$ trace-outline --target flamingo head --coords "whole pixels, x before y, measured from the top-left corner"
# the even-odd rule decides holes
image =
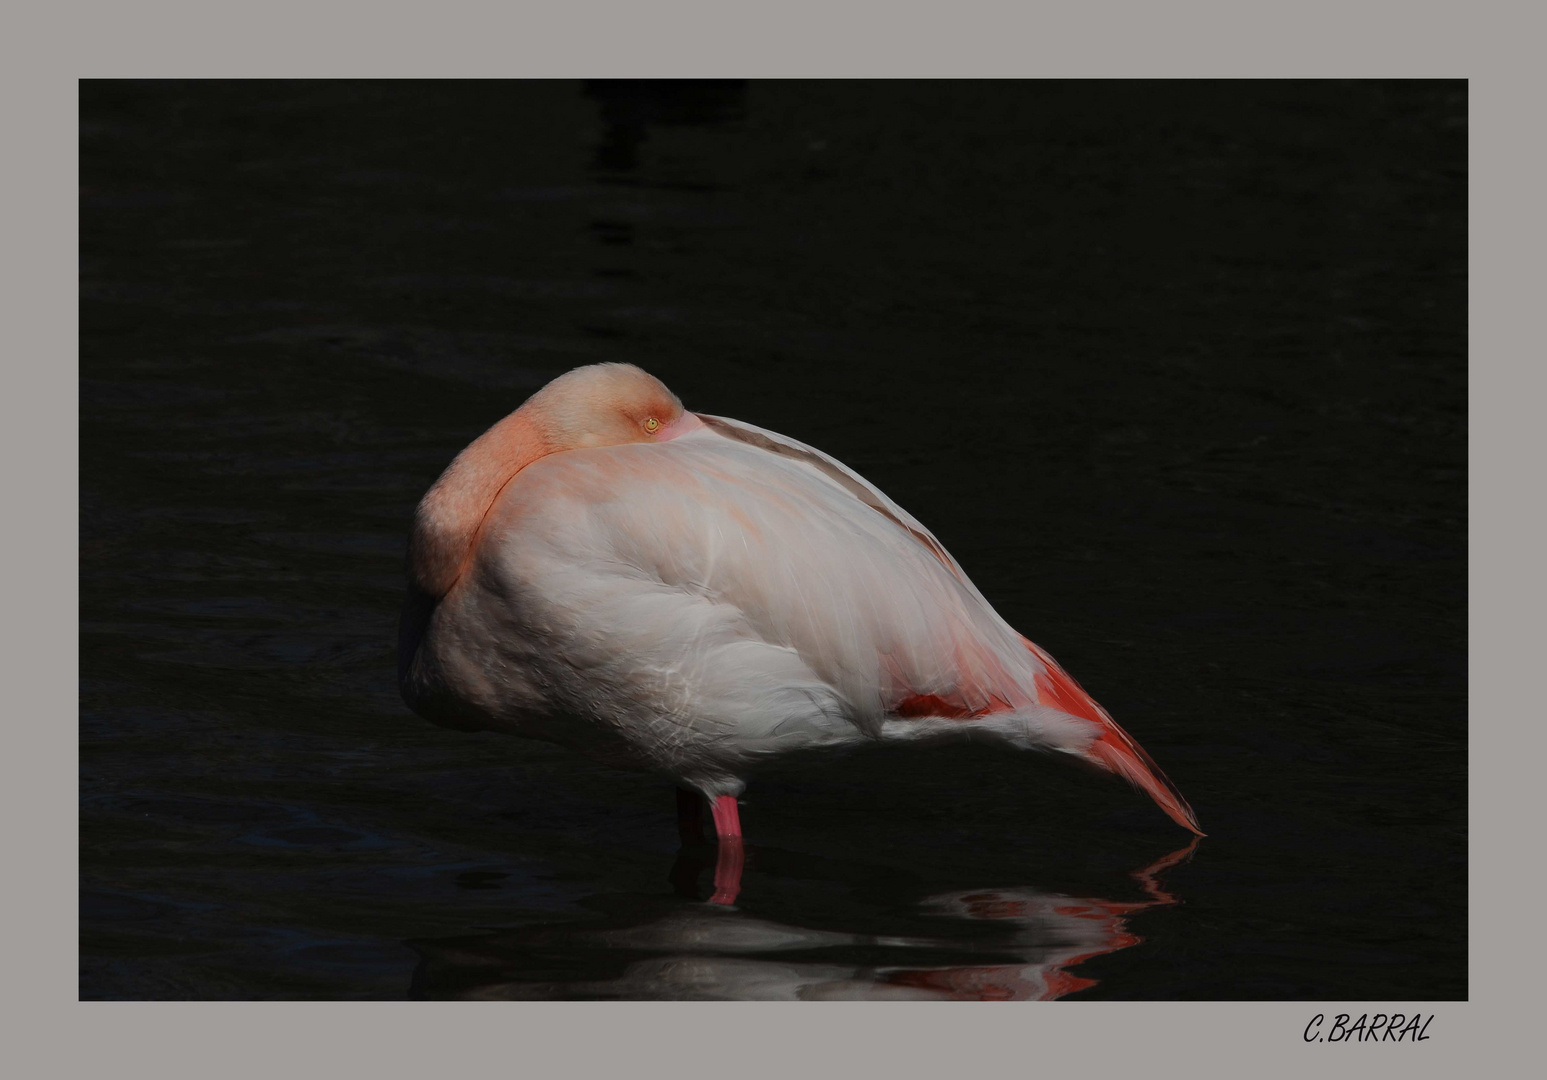
[[[668,440],[704,425],[658,380],[631,364],[608,363],[578,368],[555,379],[463,450],[434,484],[417,507],[410,542],[410,579],[419,592],[432,599],[445,595],[462,574],[473,554],[478,530],[498,493],[520,470],[543,456],[564,451]]]
[[[527,414],[552,452],[644,442],[664,441],[701,425],[696,416],[685,411],[679,399],[659,380],[631,364],[606,363],[577,368],[555,379],[530,398],[520,411]]]

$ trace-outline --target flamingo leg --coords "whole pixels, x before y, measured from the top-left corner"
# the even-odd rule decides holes
[[[739,894],[741,878],[745,863],[745,853],[736,799],[729,795],[721,795],[710,804],[716,840],[714,888],[710,903],[732,905]],[[696,858],[686,858],[688,850],[700,847],[704,840],[704,798],[699,793],[678,787],[676,793],[679,836],[684,849],[673,868],[671,879],[680,894],[691,895],[693,881],[701,865]]]
[[[713,802],[712,811],[717,839],[723,840],[733,838],[739,841],[742,837],[737,801],[733,795],[721,795]]]
[[[743,843],[740,837],[722,839],[717,847],[714,880],[714,892],[709,899],[710,904],[733,905],[740,891],[742,874],[745,864],[745,855]]]
[[[721,795],[713,802],[712,811],[717,839],[717,846],[714,882],[715,889],[709,902],[725,905],[733,905],[740,891],[740,882],[745,863],[745,854],[737,804],[734,795]]]

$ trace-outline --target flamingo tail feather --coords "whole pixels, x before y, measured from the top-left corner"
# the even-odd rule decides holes
[[[1023,638],[1026,645],[1044,665],[1046,672],[1035,679],[1039,696],[1044,703],[1098,725],[1099,735],[1084,753],[1085,760],[1119,776],[1150,797],[1176,823],[1199,836],[1204,835],[1190,806],[1177,788],[1142,747],[1046,653],[1032,642]]]

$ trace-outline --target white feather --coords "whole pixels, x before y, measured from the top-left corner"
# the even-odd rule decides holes
[[[439,602],[424,640],[423,668],[451,695],[477,710],[488,725],[571,745],[616,764],[661,772],[710,795],[741,793],[745,771],[769,756],[876,740],[936,739],[978,734],[1030,748],[1083,752],[1095,736],[1094,724],[1038,704],[1034,680],[1043,667],[921,524],[850,470],[805,445],[747,425],[707,418],[716,424],[669,441],[555,452],[519,472],[490,507],[469,573]],[[993,694],[1007,707],[973,720],[898,716],[892,711],[904,696],[953,694],[969,701]]]

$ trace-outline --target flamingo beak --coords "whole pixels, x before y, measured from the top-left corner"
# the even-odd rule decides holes
[[[677,438],[692,431],[705,426],[698,416],[692,412],[684,411],[679,418],[664,426],[655,436],[655,441],[665,441]]]

